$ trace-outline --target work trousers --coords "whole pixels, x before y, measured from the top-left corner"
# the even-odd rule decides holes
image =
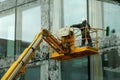
[[[92,46],[92,42],[91,38],[90,33],[89,31],[85,32],[86,31],[82,31],[82,43],[81,41],[82,45],[83,46],[84,46],[86,42],[87,41],[88,41],[88,45]]]

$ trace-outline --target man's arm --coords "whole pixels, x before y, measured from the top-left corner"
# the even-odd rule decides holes
[[[77,28],[81,28],[82,26],[82,24],[74,24],[69,27]]]

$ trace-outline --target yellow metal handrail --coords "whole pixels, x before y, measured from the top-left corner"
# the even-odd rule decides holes
[[[98,49],[98,30],[100,29],[96,28],[92,28],[88,29],[88,27],[84,27],[82,28],[74,28],[73,30],[79,30],[84,29],[85,33],[84,31],[85,35],[85,38],[80,38],[78,39],[80,40],[84,40],[85,39],[86,42],[89,38],[87,38],[87,31],[89,31],[91,37],[93,37],[92,34],[95,34],[95,38],[94,36],[95,40],[92,38],[91,38],[93,46],[94,44],[95,46],[94,47]],[[75,37],[81,37],[83,33],[78,33],[80,34],[75,34]],[[77,41],[76,39],[75,41]],[[74,31],[74,32],[75,32],[76,31]]]

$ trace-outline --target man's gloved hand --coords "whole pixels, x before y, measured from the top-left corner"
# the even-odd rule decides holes
[[[75,25],[70,25],[70,28],[74,28]]]

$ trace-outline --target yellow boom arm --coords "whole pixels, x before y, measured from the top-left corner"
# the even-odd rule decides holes
[[[32,42],[22,53],[18,58],[10,67],[1,79],[2,80],[13,80],[19,73],[23,73],[26,71],[24,70],[26,63],[27,65],[27,63],[33,56],[36,50],[39,46],[40,44],[43,40],[43,39],[54,49],[59,53],[64,53],[63,49],[60,47],[63,47],[60,41],[55,38],[51,33],[44,29],[42,30],[37,34]]]
[[[28,62],[33,56],[36,50],[39,46],[40,44],[43,40],[47,42],[56,52],[52,52],[54,53],[50,54],[50,58],[52,59],[59,60],[66,60],[79,57],[88,56],[93,54],[97,54],[98,53],[98,49],[91,47],[86,46],[84,47],[75,47],[74,44],[74,33],[72,31],[68,31],[68,32],[67,36],[66,34],[61,36],[61,40],[60,38],[59,40],[53,36],[50,32],[45,29],[42,29],[35,37],[31,44],[24,50],[18,58],[10,67],[1,79],[2,80],[11,80],[15,79],[18,74],[20,73],[24,73],[25,72],[24,68],[25,70],[25,66]],[[63,31],[63,32],[61,30],[61,33],[65,32],[67,31]]]

